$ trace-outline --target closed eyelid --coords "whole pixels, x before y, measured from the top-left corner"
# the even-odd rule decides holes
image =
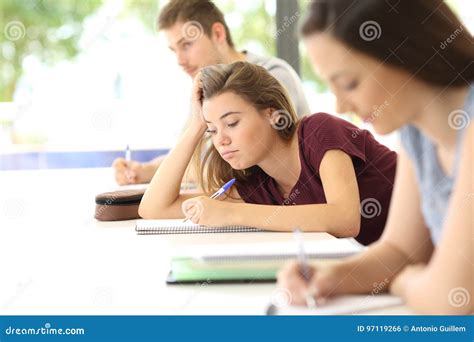
[[[344,88],[349,90],[353,89],[358,85],[358,81],[357,80],[353,80],[353,81],[347,83],[344,87]]]
[[[336,89],[348,90],[352,89],[358,85],[359,81],[356,79],[351,79],[348,81],[344,81],[334,82],[333,85]]]
[[[229,112],[228,112],[222,115],[221,116],[219,119],[221,121],[226,118],[227,118],[232,115],[237,114],[241,114],[241,112],[233,111]],[[204,120],[205,122],[209,124],[212,124],[212,122],[205,119]]]
[[[239,123],[240,120],[230,120],[227,122],[223,122],[221,126],[226,127],[231,125],[235,125]],[[206,129],[214,131],[218,129],[213,127],[211,127],[213,128],[209,127]]]

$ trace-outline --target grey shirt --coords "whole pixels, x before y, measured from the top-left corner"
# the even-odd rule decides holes
[[[310,114],[309,106],[306,100],[303,89],[301,80],[295,70],[285,61],[279,58],[273,57],[264,57],[251,53],[247,51],[243,51],[246,55],[248,62],[262,66],[266,69],[285,87],[289,94],[298,116],[301,117]]]
[[[447,122],[452,128],[457,130],[456,147],[453,175],[446,175],[439,164],[436,147],[431,140],[416,128],[410,125],[403,127],[400,135],[402,144],[414,166],[417,181],[421,198],[421,208],[424,220],[430,232],[432,241],[434,245],[438,244],[442,235],[443,223],[446,217],[452,191],[457,178],[460,159],[460,152],[465,130],[472,122],[474,114],[474,84],[471,84],[466,102],[463,109],[450,113]]]

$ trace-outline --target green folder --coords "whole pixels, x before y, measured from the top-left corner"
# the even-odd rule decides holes
[[[222,282],[274,282],[278,271],[288,259],[270,260],[242,260],[206,261],[189,257],[174,257],[171,263],[171,271],[167,282],[171,283]]]

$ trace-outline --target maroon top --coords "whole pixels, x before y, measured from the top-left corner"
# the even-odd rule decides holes
[[[366,245],[378,240],[384,228],[388,212],[395,175],[397,154],[378,142],[369,131],[360,129],[347,121],[332,115],[323,112],[302,118],[297,130],[301,166],[301,173],[298,180],[287,199],[283,198],[274,179],[269,176],[257,166],[253,170],[246,183],[236,183],[237,190],[242,199],[248,203],[273,205],[302,204],[316,204],[327,203],[319,173],[320,163],[326,151],[336,149],[341,150],[352,158],[359,189],[360,199],[361,225],[360,232],[356,239],[361,243]]]

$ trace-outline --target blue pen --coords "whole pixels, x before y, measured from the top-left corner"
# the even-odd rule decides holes
[[[234,183],[235,182],[235,178],[233,178],[225,184],[209,198],[214,199],[220,196],[226,192]]]
[[[231,179],[231,180],[226,183],[209,198],[214,199],[220,196],[226,192],[234,183],[236,179],[234,178]],[[182,221],[185,222],[190,218],[186,218]]]
[[[127,144],[125,152],[125,157],[126,167],[128,168],[130,167],[131,155],[131,151],[129,145]],[[131,175],[129,170],[126,171],[126,176],[129,181],[133,180],[132,179]]]
[[[125,158],[126,162],[130,162],[131,160],[131,151],[129,145],[126,146],[125,154]]]

